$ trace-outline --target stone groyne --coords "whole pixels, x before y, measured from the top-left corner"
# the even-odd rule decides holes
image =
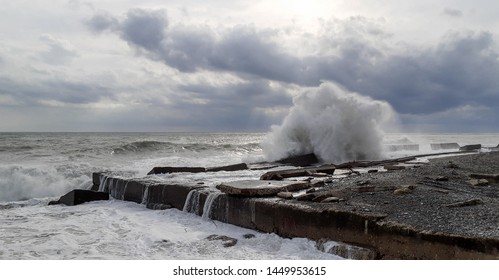
[[[266,180],[259,181],[279,189],[277,194],[260,197],[258,195],[250,197],[233,193],[219,184],[217,189],[194,183],[171,183],[151,180],[147,177],[127,179],[120,178],[109,172],[93,173],[93,189],[109,193],[113,198],[145,204],[149,209],[162,209],[175,208],[214,220],[264,232],[275,233],[283,237],[303,237],[316,240],[320,249],[336,253],[347,247],[356,249],[362,253],[352,257],[360,259],[499,259],[499,188],[494,172],[499,173],[499,153],[491,152],[433,160],[429,162],[412,162],[407,158],[405,163],[384,163],[388,169],[371,162],[369,169],[359,172],[354,169],[359,163],[341,166],[344,170],[329,171],[349,175],[331,179],[330,175],[307,168],[305,174],[310,177],[298,189],[286,190],[286,184],[298,184],[294,179],[284,180],[277,175],[279,184]],[[237,189],[246,189],[249,182],[236,182],[231,185]],[[331,241],[339,242],[334,251],[326,246]],[[481,180],[481,186],[474,185],[472,180]],[[252,182],[248,188],[257,188]],[[282,193],[291,193],[288,198]],[[388,166],[401,167],[392,169]]]

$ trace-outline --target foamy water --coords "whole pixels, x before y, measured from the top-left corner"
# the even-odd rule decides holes
[[[174,209],[155,211],[147,209],[143,205],[115,200],[89,203],[74,207],[56,206],[47,206],[48,201],[75,188],[87,188],[91,183],[91,172],[107,170],[119,171],[128,176],[144,176],[153,166],[202,166],[209,167],[264,160],[264,154],[260,146],[265,134],[202,134],[168,133],[0,133],[0,259],[246,259],[326,259],[339,257],[316,250],[315,242],[305,239],[285,239],[272,234],[264,234],[214,221]],[[419,151],[401,150],[394,152],[385,152],[382,156],[391,157],[431,152],[430,144],[453,142],[463,145],[480,143],[486,146],[498,146],[499,134],[385,134],[381,145],[419,144]],[[234,172],[221,172],[206,174],[169,174],[149,176],[151,180],[187,182],[204,182],[206,186],[214,186],[218,183],[237,179],[258,178],[261,172],[245,170]],[[235,247],[226,248],[220,241],[210,241],[205,238],[211,234],[225,235],[239,240]],[[255,239],[242,238],[245,233],[255,234]]]

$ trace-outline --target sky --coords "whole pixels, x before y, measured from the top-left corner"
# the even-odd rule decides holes
[[[388,102],[397,113],[401,130],[417,132],[499,132],[499,20],[499,2],[490,0],[418,1],[375,0],[339,1],[326,0],[250,1],[243,0],[181,1],[157,0],[128,1],[118,0],[85,1],[75,0],[0,0],[0,131],[214,131],[227,132],[250,131],[266,132],[271,125],[280,124],[293,105],[293,99],[323,83],[333,83],[345,90]]]

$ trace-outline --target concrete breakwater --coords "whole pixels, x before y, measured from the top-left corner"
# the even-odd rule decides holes
[[[499,193],[495,188],[496,182],[490,182],[488,190],[465,183],[471,178],[468,169],[463,167],[467,161],[480,164],[477,159],[470,161],[464,156],[455,158],[463,158],[463,166],[453,163],[458,168],[448,167],[445,161],[427,164],[407,164],[407,168],[381,172],[352,172],[352,176],[328,181],[324,178],[322,186],[312,180],[304,184],[302,190],[294,190],[294,199],[286,199],[279,196],[249,197],[224,193],[217,189],[194,183],[171,183],[141,178],[123,179],[106,172],[93,174],[94,189],[109,193],[113,198],[145,204],[150,209],[175,208],[214,220],[264,232],[275,233],[284,237],[303,237],[316,240],[319,249],[340,254],[342,250],[357,250],[358,254],[352,255],[351,251],[342,255],[349,258],[371,259],[499,259],[499,236],[497,226],[498,212],[497,199]],[[465,228],[471,222],[463,217],[468,217],[474,213],[482,219],[484,223],[490,223],[489,233]],[[465,201],[470,197],[481,203],[469,204],[464,203],[462,207],[449,207],[451,201]],[[441,221],[423,221],[436,211],[438,208],[443,215]],[[334,193],[336,199],[322,203],[321,195],[327,192]],[[455,227],[448,229],[441,227],[439,223],[450,223]],[[401,186],[391,182],[393,178],[401,183],[412,182]],[[308,200],[297,198],[309,194]],[[486,153],[498,158],[498,153]],[[314,189],[307,194],[303,192]]]

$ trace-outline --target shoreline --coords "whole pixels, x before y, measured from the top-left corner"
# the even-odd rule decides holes
[[[173,207],[183,211],[188,196],[192,213],[219,221],[265,232],[272,232],[284,237],[305,237],[317,241],[318,248],[329,241],[339,242],[345,248],[362,252],[352,258],[387,259],[499,259],[499,182],[491,177],[499,172],[499,152],[488,152],[437,158],[424,162],[406,161],[393,164],[367,167],[377,171],[356,172],[355,167],[337,166],[335,173],[348,175],[313,179],[314,185],[308,185],[308,194],[304,190],[293,192],[288,199],[275,196],[261,197],[244,197],[231,195],[197,184],[170,184],[166,182],[153,183],[142,178],[130,179],[121,179],[102,173],[94,173],[93,179],[94,186],[109,193],[114,198],[146,204],[148,208],[163,209]],[[320,202],[319,198],[330,198],[329,202]],[[489,176],[489,180],[477,177]],[[262,170],[262,176],[267,170]]]

